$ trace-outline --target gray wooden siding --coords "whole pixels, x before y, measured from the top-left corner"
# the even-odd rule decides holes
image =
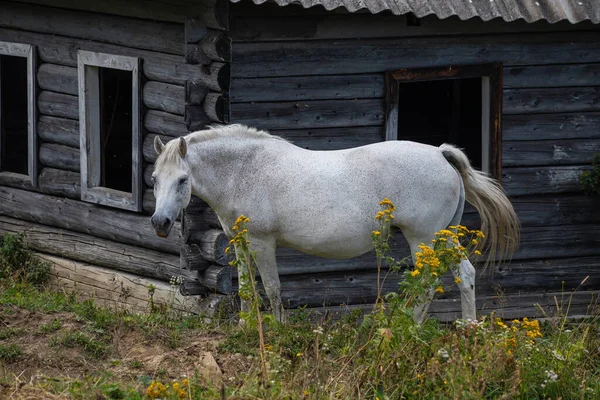
[[[176,223],[169,239],[158,238],[152,229],[149,216],[154,210],[154,198],[150,188],[144,186],[143,212],[132,212],[80,201],[80,141],[77,54],[79,49],[122,56],[137,57],[141,59],[141,88],[143,139],[159,134],[168,139],[187,133],[184,115],[185,101],[185,84],[188,79],[194,79],[208,87],[218,86],[218,80],[209,69],[184,63],[184,22],[160,22],[10,2],[3,2],[0,17],[0,40],[35,45],[39,58],[36,76],[38,89],[37,104],[38,112],[37,135],[39,142],[36,157],[39,163],[38,186],[34,187],[15,180],[2,180],[0,195],[3,199],[0,209],[0,232],[13,232],[28,229],[31,235],[30,244],[37,250],[164,280],[178,274],[185,278],[198,275],[191,271],[179,271],[179,254],[181,246],[180,223]],[[147,168],[154,160],[147,157],[143,167]],[[102,251],[119,254],[99,256]]]
[[[421,26],[407,26],[404,18],[385,15],[330,13],[315,9],[260,7],[237,4],[231,6],[231,35],[234,40],[231,91],[232,121],[252,125],[286,137],[303,147],[313,149],[331,149],[346,148],[384,140],[384,71],[391,69],[499,62],[504,63],[502,182],[516,209],[522,224],[521,247],[510,264],[498,267],[492,275],[480,277],[477,290],[480,300],[493,298],[499,288],[509,294],[531,291],[573,290],[588,275],[584,290],[600,288],[600,220],[595,209],[595,200],[582,194],[578,182],[579,174],[588,167],[595,152],[600,151],[600,28],[593,25],[500,23],[492,22],[424,19]],[[278,252],[284,300],[291,306],[308,304],[312,307],[370,302],[375,298],[374,254],[344,261],[315,258],[287,249]],[[450,310],[457,294],[455,288],[443,295],[441,310]],[[403,237],[396,236],[395,254],[401,257],[409,254]],[[462,222],[476,228],[479,218],[469,207]],[[397,278],[388,278],[391,288],[398,282]]]

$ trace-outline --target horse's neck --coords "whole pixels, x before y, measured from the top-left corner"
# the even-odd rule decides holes
[[[193,189],[193,194],[203,199],[212,206],[226,202],[235,194],[236,186],[234,185],[235,177],[242,177],[255,158],[264,148],[264,139],[242,139],[236,140],[212,140],[197,143],[188,148],[191,170],[197,185]]]

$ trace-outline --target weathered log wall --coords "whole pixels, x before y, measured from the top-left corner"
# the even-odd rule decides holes
[[[384,140],[384,71],[394,69],[502,62],[504,67],[502,169],[502,184],[513,202],[523,226],[521,246],[510,264],[499,267],[492,276],[478,278],[478,301],[490,302],[500,289],[510,297],[522,292],[573,290],[589,275],[581,290],[600,289],[599,271],[600,249],[597,238],[600,233],[600,221],[595,208],[597,200],[583,195],[577,180],[600,148],[600,29],[592,24],[558,24],[491,21],[425,18],[418,27],[406,24],[402,17],[380,14],[329,13],[317,7],[306,10],[298,6],[283,7],[237,3],[231,6],[231,34],[234,41],[231,92],[232,122],[249,124],[288,138],[300,146],[311,149],[341,149]],[[375,294],[375,255],[371,253],[350,261],[328,260],[308,256],[286,249],[279,249],[278,257],[284,301],[290,308],[306,304],[312,307],[373,302]],[[448,291],[433,311],[455,313],[458,306],[456,289]],[[400,257],[408,255],[408,249],[402,237],[396,236],[393,252]],[[478,227],[478,217],[470,207],[462,222],[471,227]],[[393,288],[399,279],[389,278],[388,288]],[[509,315],[518,314],[517,306]]]
[[[40,165],[38,186],[34,187],[7,176],[3,178],[0,188],[4,201],[0,211],[0,229],[1,233],[27,231],[29,243],[37,250],[142,276],[167,281],[174,276],[184,277],[186,285],[208,287],[217,292],[227,293],[231,292],[231,271],[209,266],[222,260],[211,260],[205,269],[188,269],[180,263],[182,245],[180,222],[176,223],[169,239],[157,238],[151,227],[149,216],[154,210],[154,198],[151,187],[144,186],[143,213],[134,213],[96,205],[80,201],[80,141],[77,55],[79,49],[141,58],[141,100],[145,169],[151,170],[156,157],[150,144],[156,134],[167,141],[214,122],[224,122],[228,115],[227,102],[230,77],[231,41],[226,33],[228,1],[224,0],[194,1],[178,0],[176,5],[150,0],[132,0],[126,7],[114,0],[91,4],[57,0],[50,8],[45,1],[16,0],[3,2],[0,17],[0,41],[27,43],[35,45],[39,59],[36,78],[39,89],[36,101],[39,117],[37,132],[40,142],[37,151]],[[202,243],[205,248],[201,255],[205,257],[210,245],[208,237]],[[190,52],[194,50],[194,59],[190,63]],[[189,20],[195,21],[192,30]]]

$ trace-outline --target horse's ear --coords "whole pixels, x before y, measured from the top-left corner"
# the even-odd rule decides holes
[[[154,148],[158,156],[159,155],[160,155],[164,149],[165,147],[160,138],[157,134],[154,139]]]
[[[184,138],[182,137],[180,137],[179,144],[179,152],[182,158],[183,158],[186,156],[187,150],[187,146]]]

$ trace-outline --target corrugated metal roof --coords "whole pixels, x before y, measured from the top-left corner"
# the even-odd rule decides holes
[[[299,4],[306,8],[320,5],[329,11],[342,6],[352,13],[362,9],[367,9],[373,14],[388,10],[397,15],[412,13],[418,17],[422,17],[433,14],[442,19],[452,16],[457,16],[463,20],[475,17],[479,17],[485,21],[500,17],[507,21],[522,19],[528,22],[534,22],[540,20],[545,20],[552,23],[565,20],[575,23],[590,19],[593,23],[600,23],[600,0],[252,0],[256,5],[272,1],[281,6],[293,4]],[[242,0],[229,0],[236,3]]]

